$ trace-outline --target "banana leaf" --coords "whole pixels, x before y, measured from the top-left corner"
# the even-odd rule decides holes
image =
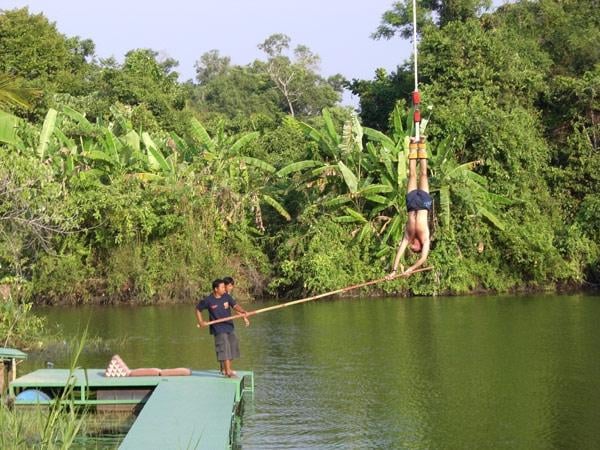
[[[380,184],[372,184],[360,190],[361,195],[370,195],[375,194],[392,192],[393,188],[388,185]]]
[[[402,186],[407,178],[407,163],[406,152],[402,151],[398,153],[397,176],[397,183],[399,187]]]
[[[212,151],[215,149],[215,143],[206,130],[198,120],[193,117],[190,122],[192,134],[195,138],[209,150]]]
[[[39,144],[37,150],[37,154],[40,159],[43,159],[48,148],[49,142],[54,130],[57,116],[57,111],[51,108],[48,112],[44,121],[41,132]]]
[[[73,155],[69,154],[66,158],[65,163],[65,171],[66,175],[70,176],[73,174],[75,167],[74,159]]]
[[[72,152],[76,151],[77,147],[77,146],[74,140],[68,137],[64,134],[60,128],[56,127],[54,129],[54,134],[62,145],[67,148]]]
[[[358,190],[358,180],[356,176],[352,172],[342,161],[337,164],[340,170],[348,188],[352,193],[356,193]]]
[[[244,135],[237,140],[231,147],[231,151],[233,154],[237,154],[240,149],[241,149],[249,143],[255,140],[259,137],[260,133],[257,131],[255,132],[251,132]]]
[[[358,234],[357,237],[358,242],[363,242],[366,237],[372,233],[372,228],[370,223],[365,223]]]
[[[386,204],[388,203],[388,199],[385,197],[380,195],[376,195],[372,194],[373,195],[366,195],[364,196],[365,198],[366,199],[373,202],[381,204]]]
[[[391,239],[395,240],[390,245],[397,245],[398,235],[401,225],[401,217],[398,213],[392,220],[387,229],[381,242],[387,243]]]
[[[397,180],[397,177],[394,171],[391,160],[386,155],[381,159],[386,170],[383,174],[384,180],[388,182],[388,184],[396,184]]]
[[[123,130],[128,132],[133,131],[133,126],[130,120],[126,118],[125,118],[119,109],[113,105],[110,108],[111,115],[122,129]]]
[[[331,115],[328,109],[322,109],[322,115],[326,126],[326,130],[330,138],[337,146],[340,142],[340,138],[335,129]]]
[[[506,206],[515,204],[516,203],[522,202],[522,201],[518,199],[514,200],[501,195],[492,193],[488,191],[484,194],[486,195],[488,201],[497,205],[502,205]]]
[[[363,127],[364,134],[373,140],[380,143],[388,146],[388,148],[394,148],[395,144],[392,139],[391,139],[383,133],[377,130],[367,127]]]
[[[502,231],[504,231],[506,226],[505,225],[503,221],[497,217],[494,213],[490,211],[486,208],[482,206],[477,207],[478,211],[478,212],[490,222],[497,228]]]
[[[382,212],[390,208],[396,208],[396,201],[390,201],[390,199],[386,199],[389,200],[384,204],[378,204],[371,209],[369,214],[373,217],[378,215]]]
[[[408,112],[406,119],[406,128],[405,126],[406,132],[407,137],[408,137],[414,134],[414,107],[411,107]]]
[[[367,142],[366,147],[368,156],[369,156],[374,160],[376,161],[380,159],[379,153],[373,142]]]
[[[288,221],[292,220],[290,215],[282,205],[276,200],[268,195],[264,194],[262,196],[263,201],[268,204],[272,207],[283,217]]]
[[[88,179],[93,179],[95,180],[107,174],[106,173],[106,172],[102,170],[94,168],[80,172],[78,175],[78,178],[83,180]]]
[[[404,128],[402,122],[402,117],[401,110],[399,106],[400,105],[396,105],[392,114],[392,121],[394,134],[398,135],[399,136],[404,134]]]
[[[138,134],[138,133],[133,130],[127,133],[122,139],[126,145],[127,145],[135,152],[140,152],[140,138]]]
[[[459,166],[450,173],[452,173],[458,170],[461,171],[464,176],[475,182],[484,188],[488,186],[488,180],[481,175],[477,173],[472,171],[475,166],[476,168],[477,162],[471,162]]]
[[[353,130],[354,130],[356,143],[359,149],[362,151],[363,147],[363,140],[364,134],[362,125],[361,125],[357,115],[353,113],[351,118]]]
[[[332,207],[341,205],[348,202],[352,200],[350,196],[348,194],[344,194],[336,197],[332,199],[327,200],[323,202],[323,206],[328,207]]]
[[[172,133],[171,131],[170,136],[173,141],[178,152],[183,153],[187,153],[191,151],[192,150],[183,139],[173,132]]]
[[[115,162],[120,163],[120,149],[122,148],[122,144],[117,137],[113,134],[111,130],[107,129],[104,129],[104,147],[111,156]]]
[[[89,122],[85,116],[72,108],[67,106],[63,106],[62,111],[63,113],[72,119],[76,122],[81,126],[87,130],[93,129],[94,128],[93,124]]]
[[[336,169],[338,168],[337,164],[333,165],[324,165],[320,167],[318,167],[312,170],[311,173],[312,175],[316,176],[320,175],[325,172],[332,169]]]
[[[0,111],[0,142],[3,142],[7,144],[12,145],[20,149],[24,148],[21,140],[18,136],[16,130],[20,119],[13,115],[3,111]]]
[[[441,187],[439,191],[440,193],[440,206],[442,223],[444,227],[448,228],[450,225],[450,196],[449,187],[450,186],[446,185]]]
[[[402,150],[406,153],[404,154],[408,154],[409,150],[410,138],[409,136],[405,136],[405,137],[403,141],[403,146]]]
[[[355,218],[358,221],[363,222],[367,222],[367,219],[359,212],[349,207],[344,207],[344,211],[350,216]]]
[[[95,161],[99,161],[107,163],[112,166],[115,164],[115,161],[106,153],[102,151],[96,150],[89,150],[83,152],[83,156],[87,158]]]
[[[324,138],[321,133],[311,126],[303,122],[298,122],[298,124],[303,132],[311,138],[316,141],[319,142],[324,140]]]
[[[247,164],[261,169],[269,173],[274,173],[276,170],[276,168],[270,164],[260,159],[246,156],[238,157],[236,159]]]
[[[359,222],[361,221],[355,218],[356,217],[351,216],[347,215],[349,216],[340,216],[336,217],[333,219],[335,222],[342,223],[352,223]]]
[[[275,173],[279,177],[283,177],[289,174],[297,172],[305,169],[323,165],[323,163],[319,161],[309,160],[306,160],[292,163],[282,168]]]
[[[172,172],[172,168],[166,160],[160,151],[147,132],[142,132],[142,140],[148,152],[148,162],[151,168],[155,171],[161,171],[166,174]]]

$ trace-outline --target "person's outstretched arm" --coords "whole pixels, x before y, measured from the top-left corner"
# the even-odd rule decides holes
[[[249,326],[250,323],[247,317],[246,316],[247,312],[240,306],[237,303],[233,308],[235,311],[241,314],[244,314],[244,321],[246,326]]]
[[[201,312],[197,309],[196,308],[195,312],[199,328],[200,327],[206,327],[206,322],[203,320]]]
[[[409,242],[405,234],[401,242],[394,260],[393,266],[392,270],[388,276],[390,279],[394,277],[397,273],[399,264],[402,257],[405,252]]]

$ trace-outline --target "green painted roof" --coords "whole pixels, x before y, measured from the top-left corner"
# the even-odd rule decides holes
[[[27,359],[27,354],[19,350],[11,348],[0,348],[0,359]]]

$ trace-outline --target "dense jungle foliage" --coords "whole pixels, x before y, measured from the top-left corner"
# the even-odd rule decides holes
[[[388,273],[405,222],[406,146],[411,130],[409,96],[413,88],[411,61],[401,61],[393,74],[378,69],[373,80],[344,80],[340,74],[326,79],[318,73],[319,57],[304,45],[293,46],[288,36],[276,33],[259,44],[265,58],[240,67],[215,50],[198,57],[196,79],[180,83],[174,59],[161,59],[153,49],[131,49],[121,62],[96,56],[92,40],[65,36],[44,16],[21,9],[0,11],[0,295],[49,303],[189,301],[208,289],[210,279],[233,274],[243,296],[296,296],[333,289]],[[431,183],[435,204],[430,272],[375,287],[378,292],[419,295],[593,286],[600,282],[600,45],[600,17],[595,0],[516,1],[491,11],[486,1],[464,0],[451,2],[423,0],[419,2],[421,85],[431,157]],[[404,38],[411,33],[409,2],[398,1],[384,15],[374,38]],[[359,115],[339,104],[344,86],[360,97]]]

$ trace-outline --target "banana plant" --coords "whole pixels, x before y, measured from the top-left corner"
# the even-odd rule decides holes
[[[479,160],[459,164],[453,156],[453,142],[449,137],[438,144],[436,151],[432,154],[431,165],[432,176],[430,180],[431,186],[431,192],[439,192],[439,204],[440,210],[438,214],[443,232],[451,233],[452,204],[459,200],[471,210],[471,214],[485,218],[491,225],[500,230],[505,230],[505,224],[498,211],[501,207],[510,205],[515,202],[501,195],[490,192],[486,178],[477,173],[473,170],[484,162]]]
[[[79,143],[73,138],[66,136],[59,127],[54,127],[53,132],[62,145],[66,155],[65,162],[67,175],[72,175],[78,165],[79,173],[83,176],[100,177],[109,181],[114,177],[126,174],[144,181],[164,179],[174,181],[178,175],[177,154],[169,149],[167,145],[163,145],[164,151],[147,132],[139,133],[133,130],[130,122],[115,109],[111,110],[118,126],[112,124],[105,126],[100,123],[92,124],[85,116],[71,108],[65,106],[62,111],[64,116],[76,124],[78,128],[79,138]],[[115,134],[116,128],[121,133]]]
[[[273,188],[277,170],[274,166],[258,158],[244,155],[243,150],[260,136],[258,132],[250,132],[237,136],[228,136],[221,125],[212,137],[198,120],[192,118],[191,123],[192,135],[202,149],[199,157],[195,158],[194,165],[199,175],[212,191],[216,191],[222,200],[221,205],[223,215],[229,223],[244,223],[246,215],[251,210],[254,214],[254,222],[257,229],[262,233],[265,229],[262,210],[262,205],[268,205],[287,220],[291,219],[290,215],[282,204],[276,199],[278,192]]]
[[[322,207],[334,214],[334,220],[358,225],[353,234],[361,241],[370,234],[375,234],[381,237],[384,243],[390,240],[396,241],[401,231],[404,214],[403,201],[407,176],[406,159],[409,139],[407,131],[411,125],[403,126],[403,116],[400,108],[396,108],[392,117],[393,131],[390,137],[376,130],[361,126],[355,115],[342,126],[342,135],[338,134],[327,110],[323,111],[324,126],[322,130],[318,130],[307,124],[301,124],[307,135],[316,141],[321,153],[327,156],[325,163],[319,163],[310,160],[294,163],[280,170],[278,174],[285,175],[298,171],[308,171],[307,176],[312,178],[312,184],[320,186],[318,202]]]

